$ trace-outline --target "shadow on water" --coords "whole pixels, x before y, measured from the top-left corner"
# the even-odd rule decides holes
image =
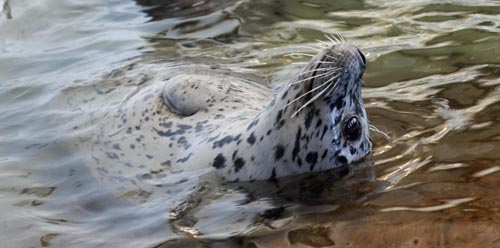
[[[177,40],[186,39],[190,40],[219,37],[225,35],[236,34],[240,25],[240,21],[236,16],[232,16],[231,13],[243,0],[216,1],[214,0],[203,1],[195,0],[178,0],[174,1],[162,0],[134,0],[137,4],[144,7],[142,11],[149,17],[151,22],[163,20],[168,20],[165,30],[157,34],[155,39],[172,39]]]
[[[237,0],[220,1],[210,0],[206,0],[202,1],[198,0],[177,0],[173,1],[165,0],[133,0],[138,4],[146,8],[142,11],[151,17],[151,21],[156,21],[165,19],[178,18],[187,19],[189,18],[209,15],[215,12],[222,11],[238,2]]]
[[[305,226],[311,225],[311,222],[304,221],[311,215],[332,214],[360,204],[366,200],[368,195],[375,194],[387,185],[383,183],[376,182],[371,161],[364,162],[344,168],[334,169],[321,174],[303,175],[283,178],[275,181],[264,181],[231,183],[227,184],[213,179],[201,180],[201,185],[182,203],[171,211],[169,218],[174,231],[187,237],[168,241],[157,247],[178,247],[181,243],[197,241],[203,243],[211,243],[214,247],[218,245],[259,244],[269,242],[266,237],[276,235],[284,237],[271,242],[286,242],[287,233]]]

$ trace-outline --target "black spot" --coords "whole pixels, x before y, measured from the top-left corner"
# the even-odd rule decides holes
[[[299,127],[298,131],[297,131],[295,140],[294,147],[292,151],[292,161],[296,161],[295,160],[300,150],[300,143],[301,131],[301,127]]]
[[[336,115],[333,125],[337,125],[341,120],[343,113],[343,109],[338,115],[337,117]]]
[[[282,145],[278,145],[276,146],[275,147],[275,161],[277,161],[281,159],[284,155],[285,151],[285,147]]]
[[[130,146],[128,146],[132,149],[135,149],[135,145],[134,144],[130,144]]]
[[[200,132],[204,130],[204,126],[202,125],[205,123],[199,122],[197,124],[196,122],[195,131],[196,132]]]
[[[120,146],[118,145],[120,144],[115,144],[111,147],[116,150],[121,150]]]
[[[162,163],[159,165],[164,166],[171,166],[171,161],[167,160],[169,161],[160,162]]]
[[[186,157],[178,159],[176,162],[179,163],[183,163],[187,161],[193,154],[194,153],[189,153]]]
[[[236,136],[229,135],[219,140],[214,142],[212,147],[213,149],[217,148],[221,148],[222,147],[226,144],[228,144],[232,142],[236,141],[240,138],[241,134],[240,134]]]
[[[337,159],[337,161],[342,165],[348,164],[347,163],[347,159],[346,157],[341,155],[342,156],[338,156]]]
[[[273,130],[269,129],[266,134],[268,136],[273,132],[271,131]]]
[[[110,159],[117,159],[119,158],[117,154],[113,152],[106,152],[106,156]]]
[[[305,126],[305,127],[307,130],[310,126],[314,116],[314,110],[313,112],[312,110],[308,112],[306,118],[304,122]]]
[[[254,132],[253,131],[247,139],[247,142],[252,145],[255,143],[256,139],[255,134],[254,136]]]
[[[212,166],[217,169],[221,169],[225,167],[226,166],[225,164],[226,160],[224,156],[220,153],[215,157],[215,158],[213,162],[213,164]]]
[[[271,173],[271,177],[270,175],[269,181],[274,182],[272,183],[277,183],[278,181],[276,177],[276,171],[274,167]]]
[[[345,102],[344,99],[345,95],[341,95],[330,105],[330,109],[332,112],[335,107],[338,110],[345,106]]]
[[[193,127],[191,125],[179,124],[177,126],[178,128],[186,130],[186,129],[190,129]]]
[[[281,121],[282,115],[282,110],[279,110],[276,117],[276,122],[274,123],[279,123],[280,119]]]
[[[326,148],[321,157],[321,161],[322,159],[323,161],[326,156],[328,151]]]
[[[232,155],[232,160],[235,160],[238,150],[235,150]]]
[[[167,123],[163,122],[159,124],[161,127],[167,128],[171,128],[172,124],[172,122],[165,122]]]
[[[157,132],[157,134],[163,137],[169,137],[177,135],[180,135],[185,133],[185,131],[184,129],[180,129],[174,132],[170,131],[172,130],[167,130],[166,132],[164,131],[158,130],[155,128],[152,129]]]
[[[318,157],[318,153],[316,152],[309,152],[306,156],[306,160],[310,165],[310,170],[311,172],[314,168],[317,162]]]
[[[321,140],[323,140],[324,136],[325,136],[326,132],[328,129],[327,125],[324,125],[323,127],[323,131],[321,136]]]
[[[322,122],[322,120],[320,117],[317,121],[316,125],[316,129],[317,129],[321,126]]]
[[[242,158],[237,158],[234,162],[234,168],[235,172],[237,172],[244,166],[245,162],[246,161]]]
[[[285,99],[286,98],[288,94],[288,90],[286,90],[283,94],[281,98],[281,99]]]
[[[361,142],[358,148],[362,150],[363,150],[365,146],[365,142]]]
[[[303,163],[301,158],[299,158],[301,157],[297,158],[297,163],[300,169],[300,167],[301,167]]]
[[[247,128],[247,130],[249,130],[253,127],[258,123],[259,119],[256,119],[252,121]]]
[[[279,129],[283,127],[285,123],[285,120],[281,120],[278,124],[276,128]]]
[[[349,148],[351,155],[353,155],[357,152],[356,151],[355,147],[351,146]]]
[[[153,156],[148,154],[144,155],[149,159],[151,159],[155,157]]]

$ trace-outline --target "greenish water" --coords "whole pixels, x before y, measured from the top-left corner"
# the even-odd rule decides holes
[[[500,3],[496,1],[213,1],[107,1],[17,0],[10,3],[12,19],[0,15],[0,183],[0,236],[4,247],[368,247],[500,247],[500,75]],[[110,111],[132,91],[128,84],[109,80],[132,64],[151,64],[158,60],[168,60],[178,64],[196,62],[220,64],[274,89],[286,82],[310,57],[298,53],[313,53],[306,46],[317,44],[328,34],[340,33],[363,50],[368,61],[363,94],[370,122],[388,136],[373,132],[373,167],[356,169],[343,178],[312,178],[306,190],[292,182],[283,184],[284,190],[266,182],[252,184],[220,185],[213,182],[208,175],[196,174],[155,178],[153,172],[143,174],[141,183],[150,186],[147,190],[110,188],[95,179],[90,170],[92,163],[82,158],[91,156],[83,147],[95,141],[95,132],[101,124],[98,117],[89,118],[89,114]],[[96,97],[99,104],[89,102]]]

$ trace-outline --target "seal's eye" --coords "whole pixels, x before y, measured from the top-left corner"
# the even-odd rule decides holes
[[[361,133],[361,125],[357,117],[353,116],[355,117],[352,117],[345,122],[343,129],[343,133],[347,140],[351,141],[355,141],[356,140],[360,137]]]

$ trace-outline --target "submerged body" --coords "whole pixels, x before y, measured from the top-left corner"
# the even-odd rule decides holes
[[[371,147],[367,119],[361,96],[361,79],[365,66],[364,57],[356,47],[348,44],[336,44],[320,51],[299,74],[293,77],[288,85],[275,95],[262,86],[206,66],[191,66],[173,67],[168,64],[158,64],[137,68],[131,68],[122,79],[135,83],[136,90],[121,102],[116,113],[106,115],[106,125],[102,126],[97,142],[91,147],[99,175],[117,181],[133,181],[145,178],[140,176],[132,177],[123,172],[134,168],[136,174],[163,177],[167,171],[171,173],[203,168],[213,169],[225,179],[231,181],[246,181],[270,179],[307,172],[315,172],[339,167],[363,158],[369,154]]]

